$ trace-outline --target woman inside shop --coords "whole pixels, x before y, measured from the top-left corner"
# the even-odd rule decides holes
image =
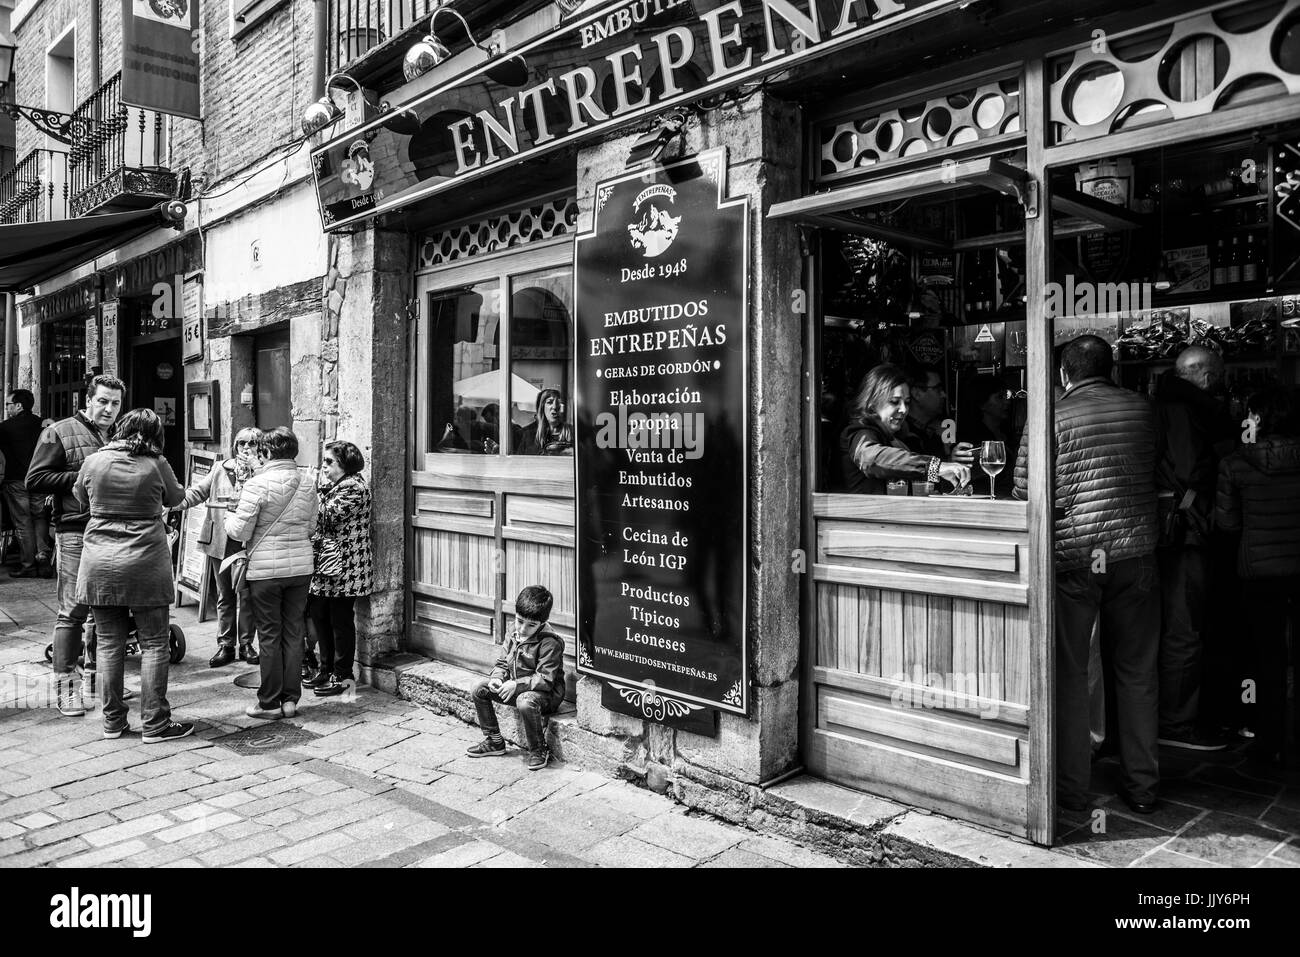
[[[573,443],[571,427],[565,422],[566,405],[558,389],[548,388],[539,393],[537,401],[537,417],[535,422],[525,428],[521,440],[518,454],[531,455],[573,455]]]
[[[890,481],[901,480],[936,483],[941,479],[958,488],[965,487],[970,481],[969,466],[910,451],[899,436],[907,417],[911,401],[909,378],[898,366],[881,364],[868,371],[850,409],[850,423],[841,435],[840,446],[846,490],[854,493],[885,494]]]

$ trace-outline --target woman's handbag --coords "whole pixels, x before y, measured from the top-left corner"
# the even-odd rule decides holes
[[[233,589],[237,592],[241,591],[246,584],[249,556],[256,546],[273,530],[285,513],[299,490],[301,483],[300,475],[299,481],[273,521],[268,525],[263,533],[246,549],[240,549],[229,554],[221,563],[219,567],[220,573],[229,570]],[[227,551],[231,547],[228,541]]]
[[[331,578],[342,577],[344,572],[342,543],[339,539],[332,537],[326,537],[321,540],[319,549],[316,556],[316,573],[322,577]]]

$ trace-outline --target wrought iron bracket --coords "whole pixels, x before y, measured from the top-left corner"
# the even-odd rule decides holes
[[[71,146],[75,140],[86,137],[97,121],[49,109],[25,106],[13,103],[0,103],[0,111],[15,120],[25,119],[36,127],[42,132],[63,143]]]

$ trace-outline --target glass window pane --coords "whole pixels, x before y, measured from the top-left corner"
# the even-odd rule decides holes
[[[573,284],[571,267],[565,266],[519,276],[512,279],[510,408],[511,450],[516,454],[543,455],[573,455],[573,445],[571,408],[573,358],[571,340]]]
[[[500,439],[494,411],[499,407],[502,389],[498,373],[499,363],[500,283],[495,279],[434,295],[430,313],[427,370],[428,407],[422,432],[421,451],[460,454],[496,453]]]

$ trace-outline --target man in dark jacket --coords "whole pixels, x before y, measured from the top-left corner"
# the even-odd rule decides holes
[[[1111,383],[1113,359],[1110,345],[1097,336],[1082,336],[1067,344],[1061,357],[1061,376],[1066,390],[1055,406],[1056,604],[1058,804],[1072,811],[1084,810],[1090,775],[1088,660],[1093,623],[1100,613],[1103,668],[1112,676],[1108,692],[1117,733],[1122,776],[1120,796],[1135,812],[1152,813],[1159,779],[1157,751],[1157,655],[1159,632],[1159,589],[1156,559],[1155,419],[1148,399]],[[1028,465],[1022,456],[1015,473],[1017,498],[1026,496]]]
[[[553,606],[553,595],[543,586],[526,586],[515,601],[515,630],[506,640],[501,654],[490,674],[476,685],[472,694],[484,740],[466,751],[470,757],[477,758],[505,755],[506,747],[496,718],[494,701],[511,704],[517,708],[524,727],[528,750],[527,766],[529,770],[539,770],[547,766],[549,758],[545,737],[544,718],[556,711],[564,698],[566,688],[563,659],[564,641],[546,625]]]
[[[1233,450],[1235,426],[1212,394],[1223,378],[1223,360],[1210,349],[1193,345],[1178,355],[1175,368],[1160,378],[1155,400],[1159,433],[1157,477],[1162,535],[1158,555],[1161,576],[1163,621],[1159,655],[1159,743],[1191,750],[1221,750],[1227,745],[1216,735],[1198,729],[1207,596],[1211,587],[1211,524],[1219,459]]]
[[[53,636],[53,669],[59,709],[64,716],[83,716],[85,709],[81,685],[75,675],[75,664],[80,652],[83,629],[89,608],[75,600],[84,529],[90,514],[73,493],[76,477],[86,457],[105,444],[121,409],[125,388],[120,379],[100,374],[93,379],[87,393],[86,408],[48,427],[42,434],[34,452],[27,476],[27,487],[31,492],[56,495],[55,527],[58,551],[58,615]]]
[[[49,552],[47,523],[44,515],[43,496],[26,489],[25,478],[41,431],[40,418],[31,412],[34,402],[34,395],[26,389],[13,390],[6,400],[5,419],[0,425],[0,458],[4,463],[1,489],[9,509],[20,544],[21,565],[18,570],[10,573],[11,578],[35,578],[48,567]]]

